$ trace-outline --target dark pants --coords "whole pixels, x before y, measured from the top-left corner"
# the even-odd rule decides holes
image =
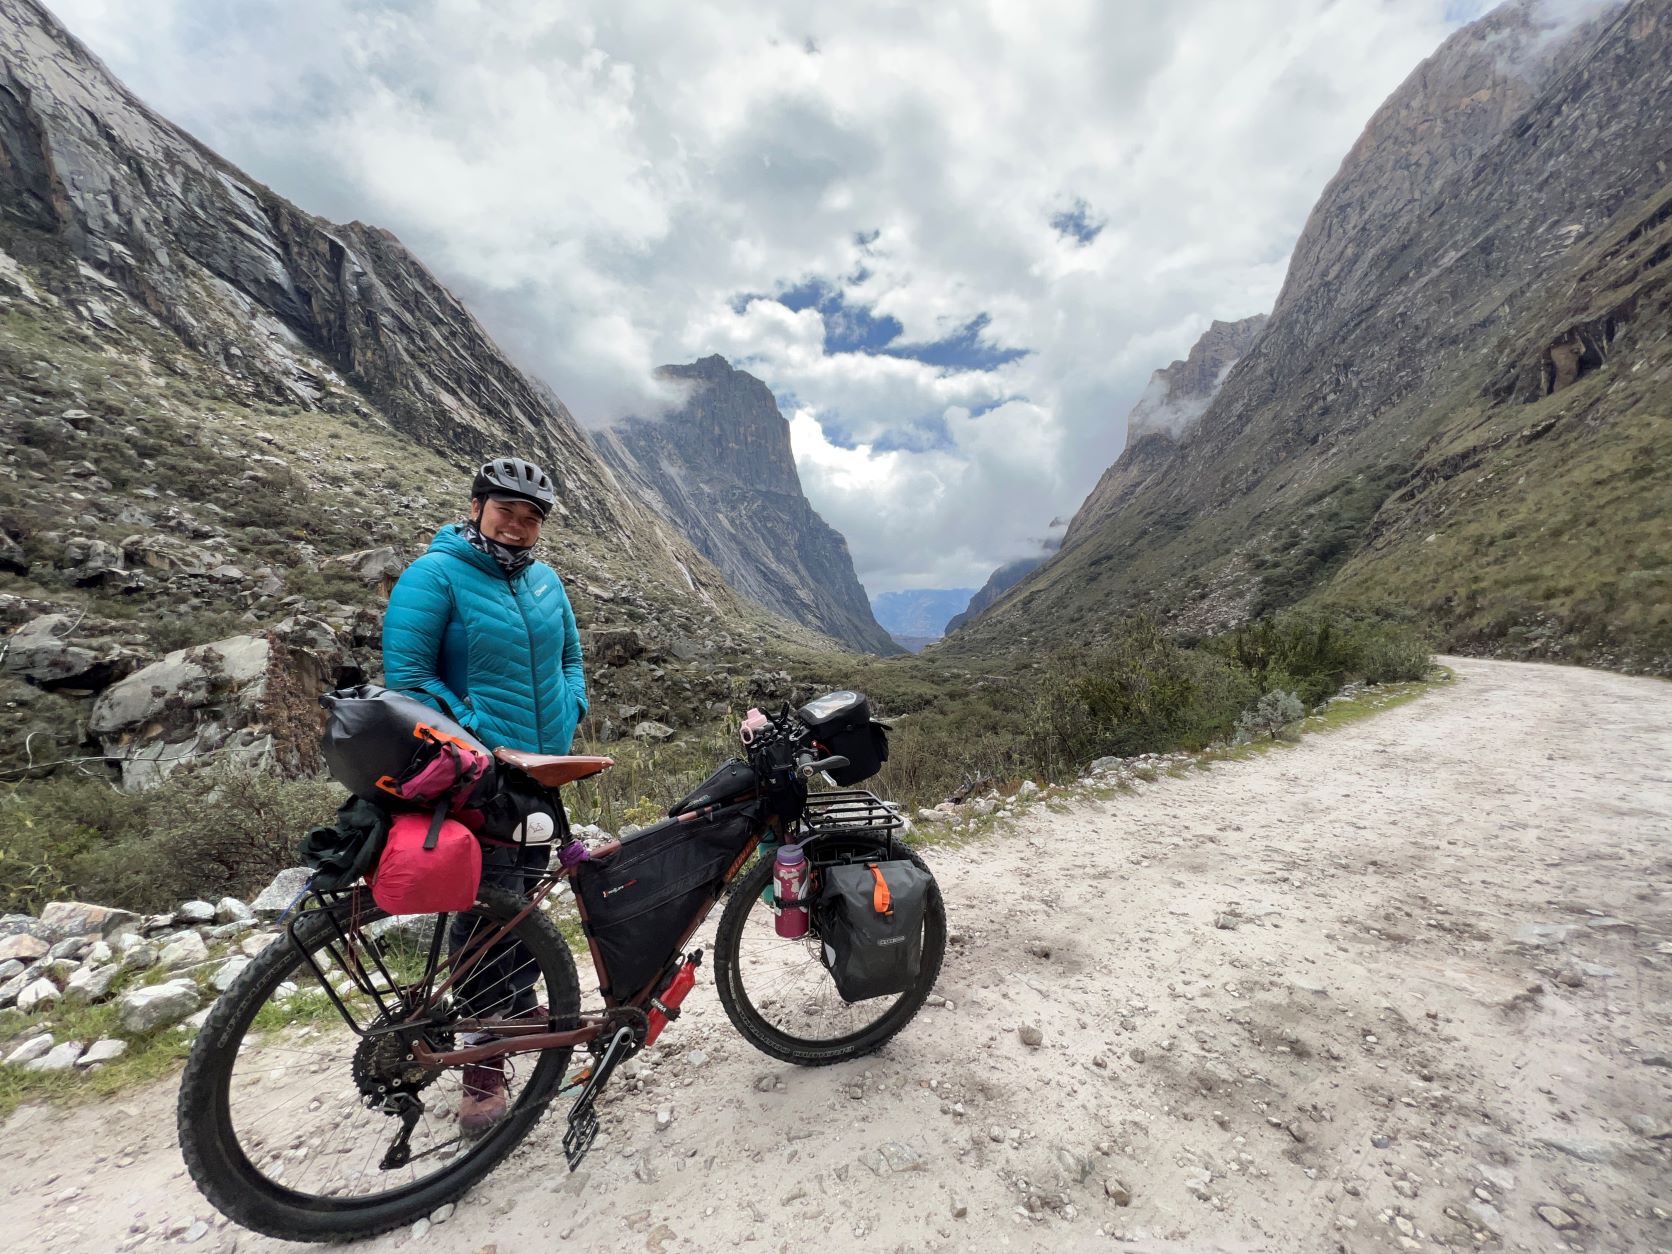
[[[511,1019],[533,1010],[539,1002],[535,989],[540,973],[531,953],[518,941],[505,938],[475,962],[468,977],[458,986],[465,1015],[487,1019]],[[482,883],[526,896],[546,869],[550,856],[550,845],[519,847],[484,846]],[[448,928],[448,951],[455,954],[468,944],[479,928],[487,935],[498,927],[474,912],[455,915]]]

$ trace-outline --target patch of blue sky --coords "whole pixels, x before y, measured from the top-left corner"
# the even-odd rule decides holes
[[[986,314],[978,315],[952,335],[933,342],[900,343],[904,325],[890,315],[876,315],[870,307],[848,303],[840,289],[823,278],[812,278],[787,288],[769,297],[759,293],[744,293],[732,298],[731,309],[741,314],[753,300],[772,299],[793,312],[816,309],[824,321],[823,348],[826,354],[854,353],[889,356],[918,361],[950,371],[988,371],[1028,355],[1028,350],[988,344],[983,337],[990,320]]]
[[[1050,225],[1061,234],[1072,239],[1082,246],[1090,244],[1104,230],[1105,222],[1092,217],[1089,205],[1083,199],[1076,199],[1070,208],[1050,217]]]
[[[1443,11],[1443,20],[1449,24],[1462,25],[1476,20],[1494,7],[1500,0],[1446,0]]]
[[[980,372],[989,371],[1028,355],[1028,350],[997,346],[984,342],[984,333],[989,322],[988,314],[980,314],[953,335],[934,342],[916,344],[892,345],[880,350],[887,355],[914,360],[948,370]]]

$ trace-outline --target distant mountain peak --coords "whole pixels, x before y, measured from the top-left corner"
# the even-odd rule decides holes
[[[814,511],[805,498],[794,458],[789,427],[767,385],[715,353],[690,363],[661,366],[657,376],[688,386],[683,402],[657,417],[628,417],[592,437],[604,460],[655,511],[674,524],[721,570],[732,587],[751,599],[860,650],[892,654],[900,649],[876,621],[855,573],[845,539]]]

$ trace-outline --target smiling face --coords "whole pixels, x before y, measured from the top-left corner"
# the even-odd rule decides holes
[[[507,501],[490,498],[477,498],[471,502],[472,517],[477,523],[483,535],[496,542],[518,548],[531,546],[537,541],[544,520],[538,509],[529,502],[518,500]]]

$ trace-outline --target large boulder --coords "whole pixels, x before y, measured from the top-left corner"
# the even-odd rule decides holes
[[[132,672],[144,659],[139,652],[111,639],[98,637],[80,629],[80,619],[66,614],[47,614],[27,622],[12,633],[4,651],[4,670],[38,686],[49,689],[98,690]]]
[[[78,937],[96,933],[108,939],[139,924],[139,916],[132,912],[118,908],[73,901],[51,902],[42,909],[39,924],[43,931],[54,938]]]
[[[260,919],[274,919],[291,906],[314,873],[310,868],[302,866],[281,870],[264,890],[250,903],[253,913]]]
[[[273,766],[294,774],[317,767],[318,696],[332,687],[342,654],[326,645],[337,638],[314,620],[292,619],[290,631],[275,630],[234,637],[173,652],[104,691],[89,715],[88,730],[98,737],[106,753],[120,762],[124,787],[139,788],[157,783],[185,763],[200,763],[212,754],[233,754],[242,766]]]
[[[646,652],[648,646],[634,629],[625,627],[608,627],[582,630],[581,635],[583,653],[587,659],[613,667],[623,667]]]
[[[118,1014],[122,1025],[129,1033],[141,1033],[180,1022],[195,1011],[202,1000],[197,986],[189,979],[180,978],[161,984],[130,990],[118,1000]]]
[[[203,574],[222,564],[213,552],[155,532],[130,536],[122,541],[121,549],[124,558],[130,565],[167,573]]]
[[[386,596],[408,564],[396,549],[389,545],[341,555],[326,560],[325,567],[345,572],[369,586],[378,587]]]
[[[72,579],[78,586],[89,587],[122,584],[125,580],[126,571],[123,552],[115,546],[96,538],[74,537],[65,544],[60,564],[70,570]]]

